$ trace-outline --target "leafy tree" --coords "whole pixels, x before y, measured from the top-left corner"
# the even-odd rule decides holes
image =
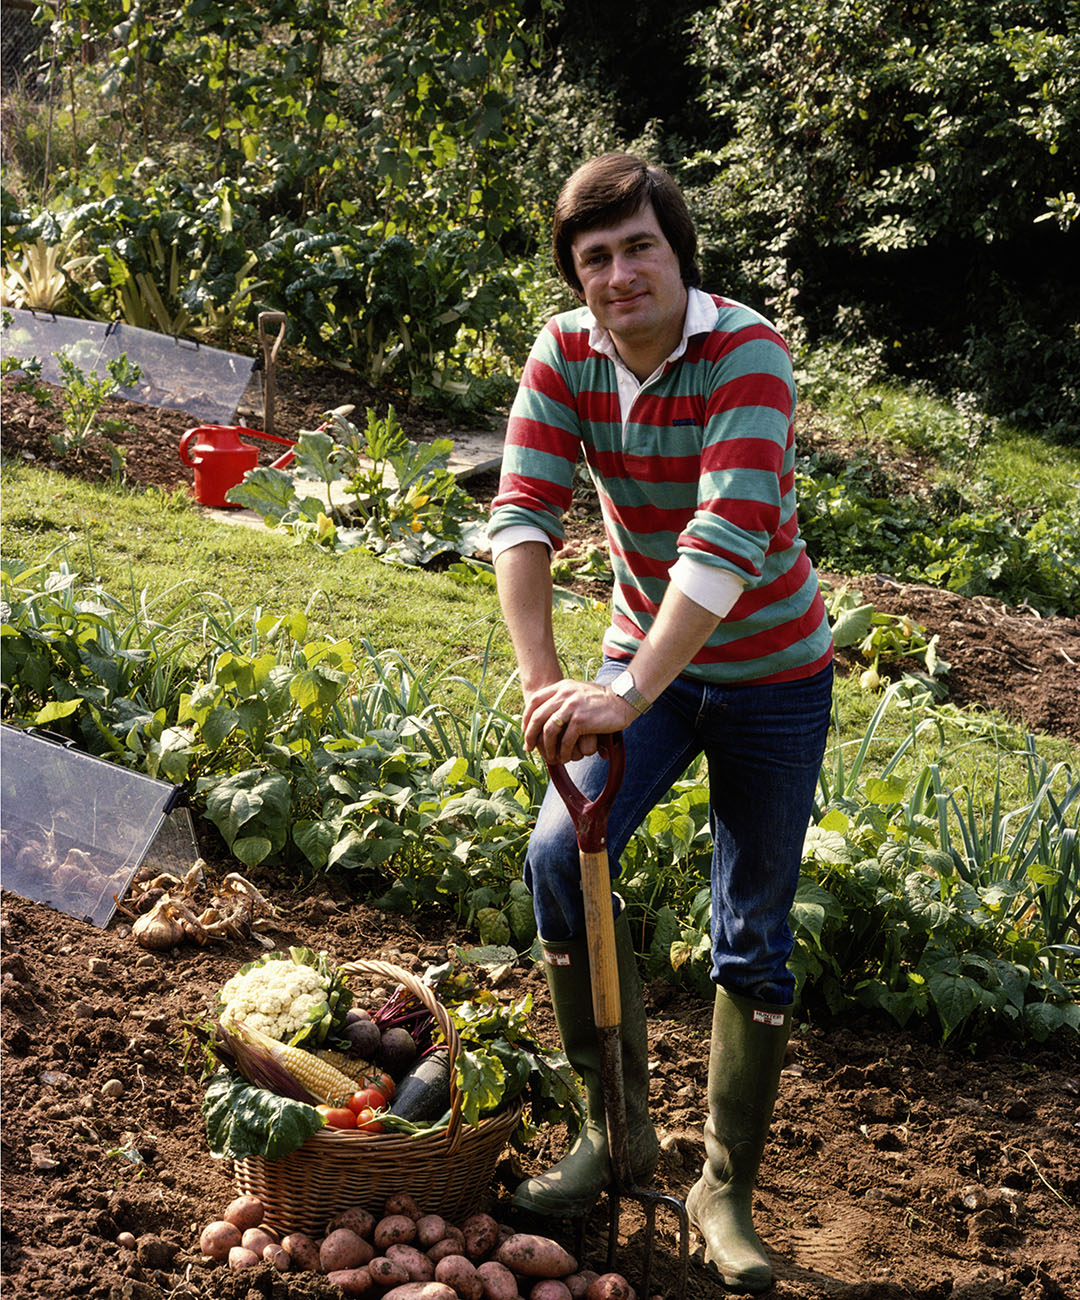
[[[418,238],[459,225],[496,240],[517,220],[518,196],[507,160],[524,126],[524,112],[516,93],[516,73],[531,60],[534,38],[523,22],[517,0],[463,0],[451,6],[440,0],[416,0],[408,5],[385,0],[364,6],[363,41],[342,57],[343,104],[356,125],[361,151],[368,156],[376,186],[374,233]]]
[[[701,181],[719,188],[725,208],[725,235],[755,279],[769,286],[779,311],[801,318],[814,336],[833,332],[839,305],[862,307],[854,322],[883,341],[896,360],[922,368],[941,355],[967,357],[966,379],[1018,409],[1029,351],[984,355],[966,347],[969,326],[1007,338],[1019,315],[1039,339],[1063,335],[1077,349],[1076,311],[1065,294],[1046,305],[1044,290],[1069,280],[1066,233],[1078,214],[1075,158],[1080,154],[1080,16],[1070,0],[781,0],[767,10],[743,0],[724,0],[696,18],[693,60],[702,72],[701,100],[717,124],[710,150],[696,159]],[[1010,394],[994,393],[993,378],[1003,368],[1021,382]],[[1059,392],[1055,410],[1061,419],[1073,395]]]

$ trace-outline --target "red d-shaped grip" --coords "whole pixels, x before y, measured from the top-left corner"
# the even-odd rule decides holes
[[[547,763],[550,776],[564,803],[574,825],[579,848],[582,852],[597,853],[606,849],[607,816],[621,784],[625,769],[625,743],[622,731],[600,738],[599,751],[607,757],[608,771],[605,785],[596,799],[589,801],[575,785],[564,765]]]

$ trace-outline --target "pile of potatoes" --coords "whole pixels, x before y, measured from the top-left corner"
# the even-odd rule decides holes
[[[328,1224],[325,1236],[318,1241],[303,1233],[280,1235],[263,1225],[264,1207],[256,1196],[242,1195],[231,1202],[221,1219],[208,1224],[200,1236],[200,1248],[206,1257],[240,1270],[268,1263],[280,1271],[316,1271],[348,1296],[368,1297],[372,1300],[638,1300],[634,1290],[622,1275],[579,1269],[576,1260],[557,1242],[541,1235],[518,1233],[484,1213],[473,1214],[457,1227],[436,1214],[425,1214],[408,1192],[389,1196],[381,1219],[360,1208],[347,1209]]]

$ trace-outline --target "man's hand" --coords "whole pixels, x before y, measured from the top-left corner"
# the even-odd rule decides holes
[[[569,679],[562,679],[533,691],[528,695],[523,720],[524,739],[528,750],[538,749],[547,762],[564,764],[596,753],[601,737],[623,730],[639,716],[634,708],[614,694],[608,686]]]

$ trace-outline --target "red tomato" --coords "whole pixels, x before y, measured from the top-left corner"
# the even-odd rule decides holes
[[[352,1095],[348,1101],[348,1107],[354,1114],[358,1114],[366,1108],[373,1111],[383,1109],[387,1100],[379,1089],[369,1085]]]
[[[364,1082],[366,1087],[378,1090],[384,1099],[384,1104],[390,1101],[394,1095],[395,1085],[393,1078],[389,1073],[376,1071],[364,1076]]]
[[[353,1129],[357,1127],[357,1118],[353,1111],[347,1107],[331,1107],[327,1105],[319,1105],[315,1109],[323,1115],[327,1126],[342,1129]]]
[[[380,1133],[385,1131],[382,1122],[377,1119],[374,1112],[371,1108],[364,1108],[356,1115],[355,1120],[357,1129],[363,1131],[371,1133]]]

